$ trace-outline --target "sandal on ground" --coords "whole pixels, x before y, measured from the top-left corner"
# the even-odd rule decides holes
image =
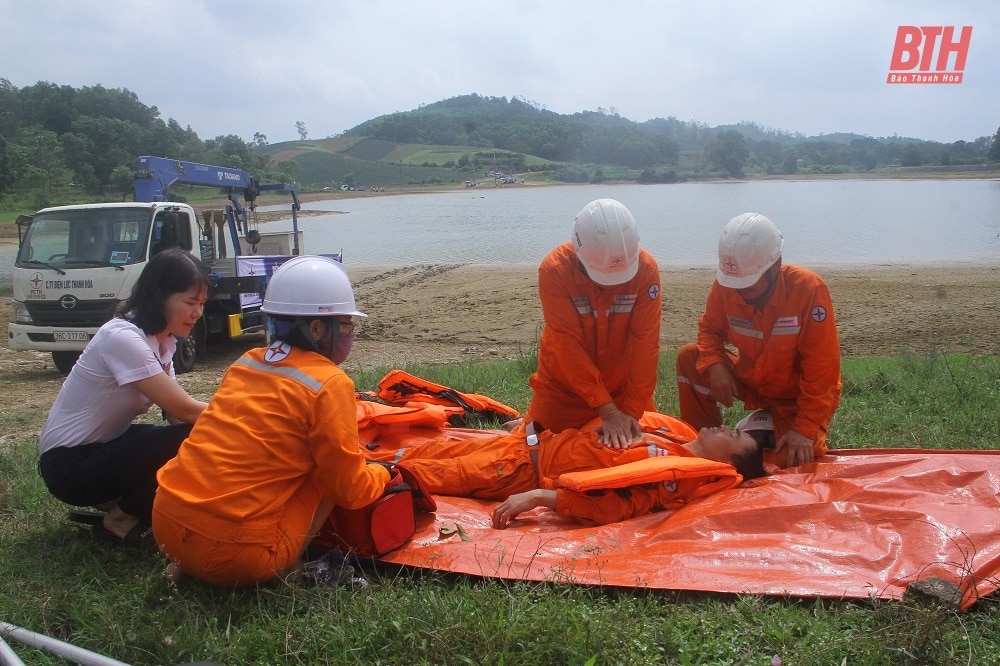
[[[67,517],[70,521],[83,524],[92,525],[102,524],[105,513],[101,511],[95,511],[80,509],[73,509],[67,512]]]
[[[113,544],[136,550],[147,550],[155,548],[155,539],[151,527],[141,522],[135,525],[122,539],[105,528],[102,522],[92,526],[92,534],[96,540],[104,543]]]
[[[302,579],[309,583],[334,587],[349,587],[359,589],[366,589],[370,587],[370,582],[362,575],[356,572],[343,554],[335,551],[330,551],[316,559],[302,563],[301,572]]]

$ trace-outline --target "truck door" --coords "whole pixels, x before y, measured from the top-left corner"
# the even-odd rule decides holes
[[[187,213],[174,211],[163,211],[158,213],[153,224],[151,249],[150,256],[170,247],[178,247],[190,252],[194,246],[191,231],[191,222]]]

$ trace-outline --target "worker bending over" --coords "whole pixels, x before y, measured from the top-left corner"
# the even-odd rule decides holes
[[[555,248],[543,259],[538,272],[538,288],[545,323],[539,341],[537,370],[530,378],[533,395],[524,422],[536,421],[547,430],[557,433],[567,428],[580,428],[596,417],[602,419],[601,442],[613,448],[627,447],[632,438],[641,435],[638,420],[644,411],[654,411],[653,394],[657,381],[661,304],[659,269],[653,257],[639,246],[635,220],[625,206],[614,199],[599,199],[586,205],[575,218],[570,241]]]

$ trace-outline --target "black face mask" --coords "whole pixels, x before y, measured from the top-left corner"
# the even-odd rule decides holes
[[[313,349],[339,366],[346,360],[351,350],[354,339],[354,333],[342,334],[340,330],[340,323],[338,318],[331,318],[326,321],[326,332],[319,340],[315,340],[310,334],[309,339],[313,341],[314,345]]]
[[[352,332],[348,334],[341,334],[338,330],[336,343],[330,356],[328,356],[335,364],[339,365],[345,361],[349,355],[356,335]]]

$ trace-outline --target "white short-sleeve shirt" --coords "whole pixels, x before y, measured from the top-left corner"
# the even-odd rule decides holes
[[[137,416],[147,411],[153,403],[130,384],[165,372],[173,378],[172,358],[176,348],[176,340],[170,335],[162,346],[155,336],[146,335],[137,325],[116,317],[103,325],[86,347],[61,388],[40,434],[39,443],[41,453],[53,448],[108,441],[121,436]]]

